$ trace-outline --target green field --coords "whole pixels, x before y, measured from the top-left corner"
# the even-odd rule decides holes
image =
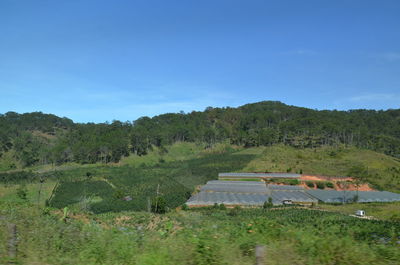
[[[74,215],[70,213],[66,222],[61,221],[61,211],[56,212],[40,209],[28,204],[0,203],[1,222],[0,231],[1,242],[7,242],[6,223],[13,223],[17,225],[18,233],[18,264],[25,264],[155,264],[194,264],[198,265],[209,264],[255,264],[254,249],[257,244],[265,245],[267,256],[266,264],[352,264],[397,264],[400,259],[400,250],[398,242],[400,234],[400,224],[392,222],[363,220],[339,214],[303,209],[278,209],[274,210],[252,209],[239,209],[217,210],[213,208],[184,211],[172,211],[164,215],[158,215],[142,212],[126,212],[91,215],[78,213]],[[0,244],[0,263],[7,263],[6,244]]]
[[[210,148],[194,144],[178,143],[162,151],[155,148],[146,156],[130,156],[115,164],[90,164],[86,165],[68,164],[56,167],[44,166],[30,168],[33,172],[2,173],[0,191],[0,239],[5,243],[8,237],[7,226],[14,222],[18,229],[18,247],[17,264],[191,264],[195,265],[212,264],[255,264],[254,247],[258,244],[265,245],[268,257],[266,264],[397,264],[400,259],[400,225],[399,221],[400,203],[381,203],[334,205],[320,204],[312,209],[281,208],[263,209],[223,209],[209,208],[184,211],[178,209],[197,187],[212,179],[216,179],[219,172],[272,171],[286,171],[337,176],[346,175],[355,165],[359,168],[369,168],[364,178],[376,186],[385,187],[393,191],[399,191],[398,160],[375,152],[351,148],[294,149],[286,146],[258,147],[245,149],[223,144]],[[166,200],[169,211],[165,214],[147,213],[149,204],[158,194]],[[360,208],[378,220],[363,220],[348,216]],[[0,244],[0,263],[8,263],[7,244]],[[63,207],[67,207],[67,218],[63,219]],[[126,196],[131,196],[131,201],[121,200]]]
[[[57,187],[48,203],[52,207],[61,208],[68,206],[77,210],[84,209],[98,213],[111,211],[115,212],[127,210],[144,211],[148,210],[148,203],[158,194],[166,199],[167,206],[171,209],[182,205],[195,190],[197,186],[202,185],[209,180],[216,179],[219,172],[290,172],[334,176],[343,176],[353,172],[354,168],[361,169],[362,179],[372,184],[374,187],[396,192],[400,192],[400,163],[395,158],[367,150],[341,147],[337,148],[328,147],[313,149],[298,149],[280,145],[268,147],[240,148],[226,144],[220,144],[211,149],[203,146],[190,143],[177,143],[162,150],[155,148],[146,156],[132,155],[123,159],[119,164],[90,164],[80,166],[76,164],[63,165],[58,167],[40,167],[30,168],[46,179],[44,187],[52,187],[57,183]],[[35,201],[39,188],[37,175],[34,180],[27,179],[28,201]],[[1,188],[2,200],[13,200],[18,185],[13,187],[12,183],[8,183],[9,188]],[[42,201],[49,198],[49,189],[41,197]],[[133,200],[127,202],[121,199],[126,196],[130,196]]]
[[[90,204],[89,208],[96,213],[111,211],[132,210],[147,210],[148,201],[156,197],[158,191],[160,195],[166,199],[169,208],[174,208],[181,205],[187,200],[198,185],[202,185],[209,180],[217,178],[218,173],[223,171],[240,170],[256,156],[249,154],[240,154],[230,151],[222,153],[214,152],[198,154],[197,158],[189,158],[185,160],[161,161],[155,164],[149,162],[133,165],[127,164],[119,166],[101,166],[90,168],[78,168],[70,170],[60,171],[60,183],[50,201],[50,206],[60,208],[77,204],[84,200]],[[120,199],[125,196],[129,196],[133,199],[127,202]],[[85,177],[90,171],[91,178]],[[92,198],[97,198],[96,202],[92,202]]]

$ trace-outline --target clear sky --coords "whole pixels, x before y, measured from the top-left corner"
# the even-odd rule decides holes
[[[68,117],[79,122],[103,122],[115,119],[132,121],[141,116],[151,116],[168,112],[203,110],[208,106],[218,107],[235,106],[266,100],[278,100],[287,104],[319,109],[341,109],[370,108],[377,109],[400,108],[400,0],[335,0],[251,1],[220,0],[182,1],[164,0],[157,1],[81,0],[48,1],[36,0],[0,0],[0,114],[9,111],[23,112],[40,111]]]

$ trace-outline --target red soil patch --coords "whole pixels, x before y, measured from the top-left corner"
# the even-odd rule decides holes
[[[314,182],[314,184],[319,181],[327,181],[332,182],[334,186],[334,190],[345,190],[356,191],[354,190],[363,191],[375,191],[367,183],[359,184],[357,185],[353,183],[354,179],[350,177],[329,177],[325,176],[309,175],[302,175],[299,180],[303,182],[300,186],[304,187],[306,189],[317,189],[316,185],[314,185],[314,188],[311,188],[306,185],[305,182],[308,181]],[[342,184],[342,182],[346,182],[348,183],[346,186]],[[326,188],[324,189],[328,189],[330,188]]]
[[[353,180],[353,178],[349,177],[330,177],[326,176],[310,175],[302,175],[300,178],[301,181],[329,181],[333,182],[342,181],[348,181],[352,182]]]

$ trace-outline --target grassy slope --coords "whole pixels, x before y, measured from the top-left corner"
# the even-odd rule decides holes
[[[394,202],[392,203],[364,203],[362,204],[354,203],[342,205],[320,204],[318,206],[319,209],[325,210],[333,212],[339,212],[345,214],[354,215],[356,210],[363,210],[367,213],[365,214],[381,220],[395,220],[400,222],[400,202]]]
[[[5,202],[22,202],[24,201],[17,196],[17,189],[21,188],[26,190],[26,197],[28,201],[44,206],[45,202],[50,196],[53,189],[56,184],[56,181],[47,181],[42,184],[38,183],[30,183],[23,185],[7,184],[9,185],[0,185],[0,201]],[[40,197],[39,194],[39,190],[41,190]]]
[[[395,192],[400,192],[400,177],[387,170],[391,168],[400,168],[400,163],[391,157],[375,152],[353,148],[339,148],[297,149],[286,146],[259,147],[245,149],[231,146],[227,144],[221,144],[211,149],[205,149],[204,146],[191,143],[178,143],[168,147],[168,152],[163,154],[157,148],[147,155],[141,157],[133,155],[123,159],[119,164],[105,165],[100,164],[86,165],[69,164],[54,168],[46,166],[32,168],[37,171],[44,172],[56,169],[62,171],[62,179],[69,179],[76,183],[64,187],[75,190],[69,196],[66,190],[56,198],[62,208],[62,198],[68,198],[77,202],[84,197],[85,190],[82,186],[87,172],[92,172],[92,177],[88,188],[89,202],[94,199],[102,212],[114,205],[112,199],[116,190],[133,197],[134,201],[126,204],[132,204],[128,208],[120,206],[121,210],[126,209],[143,209],[147,207],[147,197],[153,197],[159,183],[161,193],[167,196],[172,208],[184,202],[187,192],[191,192],[196,185],[204,184],[207,180],[216,178],[219,171],[287,171],[290,167],[292,172],[298,172],[302,170],[304,174],[315,174],[337,176],[346,175],[350,168],[355,165],[360,165],[368,167],[370,182]],[[0,188],[0,196],[4,200],[16,200],[16,191],[18,184]],[[400,204],[384,208],[377,205],[376,209],[386,209],[378,212],[376,217],[383,218],[389,218],[392,212],[400,209]],[[28,198],[33,201],[37,198],[38,184],[28,184]],[[340,206],[336,206],[331,209],[348,213],[352,213],[354,209]],[[49,179],[48,187],[52,187],[55,182]],[[110,205],[105,207],[106,200]],[[97,192],[95,185],[100,189]]]
[[[63,182],[59,187],[51,202],[51,206],[62,207],[77,203],[84,198],[96,197],[101,199],[91,207],[93,211],[97,212],[129,210],[147,210],[148,200],[155,197],[159,185],[159,191],[166,200],[169,207],[176,207],[183,204],[198,185],[204,184],[207,180],[216,179],[219,172],[223,171],[240,170],[256,156],[249,154],[235,154],[230,146],[220,145],[212,149],[206,149],[202,147],[184,143],[180,143],[170,147],[168,153],[162,156],[155,150],[147,156],[142,157],[134,156],[127,158],[117,165],[105,165],[93,167],[80,167],[60,172]],[[125,196],[131,196],[134,200],[126,202],[120,199]],[[91,179],[86,178],[86,172],[91,172]]]
[[[210,210],[173,211],[165,215],[156,215],[140,212],[105,213],[98,215],[83,215],[78,208],[71,208],[76,213],[67,224],[59,220],[62,215],[61,210],[49,214],[40,208],[27,204],[16,197],[17,185],[0,185],[0,242],[7,242],[6,224],[10,222],[16,223],[19,230],[19,262],[29,264],[242,264],[254,264],[254,244],[263,244],[267,246],[268,264],[396,264],[400,258],[398,245],[381,241],[381,236],[374,238],[376,233],[385,233],[385,239],[395,241],[400,232],[398,223],[382,223],[326,213],[312,212],[316,214],[295,210],[274,210],[266,212],[256,209],[238,211],[232,210]],[[141,185],[150,185],[150,190],[154,193],[154,186],[162,180],[171,181],[170,177],[185,187],[192,187],[216,176],[219,169],[227,171],[230,167],[237,171],[284,171],[291,166],[294,172],[302,169],[305,174],[343,175],[355,163],[369,164],[372,171],[384,172],[387,167],[399,167],[398,162],[391,158],[377,153],[352,148],[339,151],[330,149],[298,150],[283,146],[244,149],[234,152],[224,145],[212,150],[204,150],[202,146],[180,143],[169,148],[169,155],[161,155],[155,150],[146,157],[130,157],[123,160],[120,165],[72,165],[68,168],[64,166],[63,177],[81,181],[89,170],[93,174],[91,182],[107,180],[118,188],[126,186],[134,192]],[[367,214],[386,220],[392,219],[394,213],[400,212],[400,203],[387,204],[363,204]],[[359,203],[340,206],[320,205],[322,209],[350,214],[360,207]],[[27,184],[29,202],[36,204],[38,184]],[[55,182],[50,180],[45,182],[41,205],[52,189]],[[0,244],[0,263],[6,263],[6,244]],[[392,181],[382,177],[381,182]]]
[[[15,155],[14,151],[9,151],[4,153],[3,153],[0,158],[0,172],[9,170],[21,168],[21,166],[17,159],[15,159]]]
[[[351,168],[355,166],[361,166],[367,169],[368,173],[367,178],[369,182],[387,190],[400,192],[400,174],[390,170],[394,168],[400,169],[400,161],[392,157],[379,153],[368,150],[358,149],[354,147],[347,148],[343,147],[337,148],[325,147],[314,149],[297,149],[287,146],[277,145],[270,147],[261,147],[242,151],[242,152],[259,154],[256,159],[250,162],[242,171],[277,172],[285,172],[290,169],[291,172],[300,172],[300,169],[305,174],[335,176],[346,176]]]

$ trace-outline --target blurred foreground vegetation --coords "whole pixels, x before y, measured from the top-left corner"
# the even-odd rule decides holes
[[[211,209],[213,208],[182,211],[172,211],[164,215],[133,212],[110,213],[94,215],[70,211],[64,220],[62,212],[47,208],[41,208],[25,203],[2,203],[0,205],[0,242],[0,264],[8,261],[6,249],[7,235],[7,224],[13,223],[17,225],[18,233],[18,245],[17,264],[24,264],[155,264],[197,264],[255,264],[254,249],[256,244],[266,245],[267,252],[266,264],[393,264],[397,264],[400,259],[400,222],[363,220],[340,214],[303,209]]]

